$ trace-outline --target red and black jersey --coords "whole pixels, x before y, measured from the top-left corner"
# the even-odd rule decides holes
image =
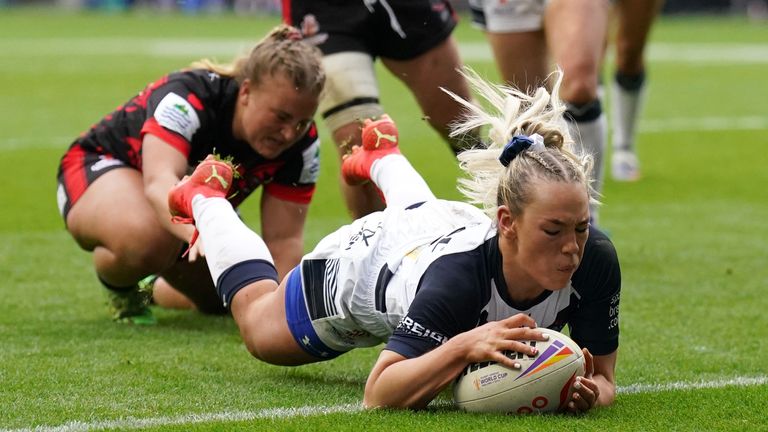
[[[279,198],[305,204],[311,200],[319,170],[319,140],[315,125],[293,146],[275,159],[269,160],[260,156],[245,142],[234,138],[232,132],[233,117],[239,86],[236,80],[205,69],[196,69],[171,73],[152,83],[137,95],[93,126],[73,143],[68,153],[87,154],[142,170],[142,137],[148,133],[158,136],[186,156],[189,166],[194,167],[209,154],[214,153],[224,157],[231,157],[241,175],[234,185],[232,203],[236,206],[259,186],[264,185],[266,192]],[[64,155],[62,166],[68,156]]]

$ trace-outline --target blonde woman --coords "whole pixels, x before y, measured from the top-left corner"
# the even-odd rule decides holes
[[[619,265],[615,250],[606,236],[589,226],[592,191],[588,180],[589,160],[568,152],[570,141],[557,97],[540,88],[532,97],[506,87],[495,87],[470,74],[469,79],[498,112],[492,113],[457,97],[471,111],[455,133],[489,124],[491,145],[487,148],[470,150],[458,156],[468,176],[460,186],[471,202],[483,205],[487,213],[467,203],[438,200],[397,148],[397,128],[388,117],[364,124],[362,145],[343,161],[342,173],[352,183],[370,180],[386,199],[387,209],[356,220],[324,238],[281,283],[263,239],[243,225],[225,198],[229,189],[208,179],[213,171],[231,174],[227,164],[210,159],[199,166],[193,175],[170,191],[171,212],[194,220],[206,245],[209,267],[221,298],[232,313],[247,347],[254,357],[273,364],[296,365],[330,359],[355,348],[387,343],[368,377],[364,398],[365,406],[423,408],[468,365],[475,362],[496,361],[511,367],[521,367],[503,353],[506,349],[534,355],[537,349],[518,341],[522,339],[544,340],[538,326],[560,330],[567,325],[573,339],[583,347],[588,370],[560,410],[579,413],[614,401],[614,372],[618,347]]]
[[[237,165],[237,175],[228,185],[232,205],[236,207],[258,187],[263,186],[261,231],[275,258],[279,270],[283,273],[297,264],[303,252],[303,230],[318,171],[318,138],[313,119],[325,78],[318,49],[303,41],[296,29],[281,25],[259,42],[249,54],[226,66],[206,61],[196,62],[191,68],[163,76],[79,136],[63,156],[58,173],[58,204],[67,229],[82,249],[92,252],[96,275],[107,290],[114,320],[151,324],[154,320],[147,306],[148,295],[140,290],[138,283],[149,275],[163,275],[155,290],[155,301],[162,306],[194,307],[204,312],[223,312],[203,260],[194,260],[202,254],[201,243],[189,251],[189,260],[180,257],[194,232],[194,225],[173,225],[168,217],[167,195],[170,188],[211,152]]]

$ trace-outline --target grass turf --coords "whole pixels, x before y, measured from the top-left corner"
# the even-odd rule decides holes
[[[386,411],[358,412],[353,408],[361,399],[364,382],[378,349],[359,350],[328,363],[294,368],[280,368],[259,363],[248,356],[231,319],[156,309],[159,325],[147,329],[110,323],[87,254],[79,250],[65,231],[55,206],[55,174],[58,160],[72,138],[162,73],[181,67],[204,55],[226,61],[277,23],[275,17],[193,16],[150,14],[63,14],[45,10],[7,9],[0,14],[0,48],[4,52],[0,74],[0,185],[0,267],[4,283],[0,332],[0,428],[70,425],[68,430],[145,428],[149,430],[360,430],[477,430],[504,427],[555,430],[763,430],[767,385],[620,394],[615,405],[578,418],[555,416],[515,417],[461,414],[442,404],[422,413]],[[619,252],[623,269],[622,335],[617,374],[619,386],[707,381],[740,377],[765,377],[768,346],[765,293],[768,228],[767,156],[768,60],[763,50],[768,28],[732,18],[663,18],[654,31],[649,69],[650,91],[638,141],[644,179],[636,184],[606,183],[601,223],[608,229]],[[458,172],[447,148],[423,121],[408,91],[381,68],[382,101],[400,125],[404,151],[440,197],[459,199],[454,183]],[[322,128],[324,158],[318,193],[312,205],[307,230],[307,248],[347,219],[336,184],[338,165],[327,132]],[[298,416],[279,410],[294,407],[342,407],[342,413]],[[456,34],[460,42],[482,44],[483,38],[464,18]],[[491,79],[497,75],[491,60],[473,60],[472,66]],[[256,198],[242,212],[251,226],[258,226]],[[717,53],[733,53],[746,48],[745,61],[717,61]],[[679,59],[653,55],[656,47],[679,50]],[[692,46],[701,48],[713,58],[685,59]]]

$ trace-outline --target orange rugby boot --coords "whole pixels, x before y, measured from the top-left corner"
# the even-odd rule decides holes
[[[401,153],[398,147],[399,135],[396,125],[388,115],[384,114],[378,120],[366,119],[363,124],[362,133],[362,146],[353,146],[351,154],[344,156],[341,169],[343,177],[348,184],[355,185],[364,183],[370,180],[370,172],[372,164],[377,160],[387,155]]]
[[[168,203],[173,222],[190,224],[194,223],[192,207],[192,199],[199,194],[207,198],[214,197],[226,198],[232,184],[232,180],[235,175],[234,166],[229,162],[218,160],[214,155],[210,155],[199,164],[190,176],[186,176],[169,191],[168,198]]]

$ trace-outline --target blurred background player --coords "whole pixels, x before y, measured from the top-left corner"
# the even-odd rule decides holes
[[[645,93],[647,76],[644,55],[645,48],[652,25],[663,4],[663,0],[617,0],[614,5],[616,22],[615,47],[615,72],[611,87],[611,112],[612,146],[611,172],[612,178],[618,181],[634,181],[640,178],[640,169],[635,147],[636,141],[636,127]]]
[[[460,187],[471,202],[483,205],[485,212],[467,203],[439,200],[398,149],[398,130],[388,117],[365,123],[362,133],[363,148],[357,147],[342,163],[343,177],[351,182],[372,181],[386,198],[387,209],[358,219],[325,237],[281,283],[269,252],[261,238],[242,223],[226,198],[228,191],[221,182],[208,181],[211,172],[228,173],[226,164],[208,159],[168,195],[173,214],[193,219],[206,245],[209,268],[221,298],[231,310],[249,352],[262,361],[282,365],[296,365],[332,359],[353,349],[386,343],[366,382],[364,406],[423,408],[470,363],[495,360],[511,368],[520,368],[505,350],[535,355],[537,349],[519,341],[526,338],[544,340],[534,327],[569,328],[571,337],[584,349],[586,376],[577,378],[564,409],[576,413],[613,403],[615,395],[615,368],[619,341],[618,312],[621,278],[618,260],[610,239],[589,224],[592,191],[589,179],[590,157],[573,154],[561,103],[555,97],[560,81],[556,80],[552,97],[543,87],[531,96],[470,78],[494,111],[463,101],[471,111],[456,133],[472,130],[479,124],[491,126],[488,147],[464,151],[458,157],[467,175]]]
[[[300,28],[306,39],[316,44],[323,51],[327,82],[319,110],[332,134],[341,156],[349,152],[350,147],[362,144],[360,138],[362,119],[379,117],[384,112],[379,100],[379,90],[373,61],[378,57],[386,68],[409,88],[431,126],[448,142],[455,153],[476,144],[474,134],[453,138],[449,137],[449,123],[459,118],[461,108],[439,89],[444,87],[466,98],[470,97],[468,85],[457,71],[461,66],[456,42],[451,34],[456,24],[456,17],[448,0],[375,0],[353,1],[323,0],[288,0],[283,3],[283,15],[286,22]],[[356,218],[385,207],[371,183],[352,186],[340,179],[341,189],[351,215]]]
[[[603,157],[606,139],[606,120],[598,93],[598,81],[607,33],[609,5],[608,0],[469,0],[473,23],[484,30],[503,79],[518,88],[531,91],[544,84],[544,80],[554,69],[554,62],[563,72],[563,83],[559,95],[567,106],[566,117],[569,121],[571,135],[579,146],[594,157],[594,187],[599,194],[603,181]],[[597,207],[592,207],[593,220],[597,220]]]
[[[217,65],[205,60],[192,64],[192,68],[163,76],[77,138],[60,161],[57,199],[68,230],[83,250],[93,251],[93,263],[99,280],[107,288],[113,319],[147,324],[155,321],[147,305],[149,293],[138,286],[144,277],[161,274],[164,278],[154,283],[154,300],[163,307],[195,307],[204,312],[224,312],[203,259],[195,260],[203,251],[199,241],[189,251],[189,261],[179,258],[195,231],[192,225],[173,225],[168,216],[167,191],[210,152],[237,164],[237,177],[230,186],[232,205],[237,206],[257,188],[264,185],[261,203],[261,233],[274,255],[278,271],[283,274],[298,263],[303,253],[303,234],[308,205],[313,195],[319,162],[319,141],[313,119],[325,79],[318,48],[302,41],[297,29],[282,25],[271,32],[246,55],[229,65]]]

